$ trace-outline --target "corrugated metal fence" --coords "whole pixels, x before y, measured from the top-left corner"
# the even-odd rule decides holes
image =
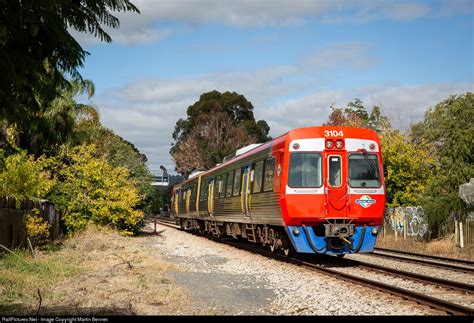
[[[25,223],[27,214],[32,214],[33,209],[37,209],[41,217],[51,225],[50,232],[50,240],[57,239],[60,233],[59,218],[59,214],[55,209],[54,204],[48,201],[38,201],[26,200],[22,202],[19,208],[16,207],[16,198],[0,197],[0,244],[1,244],[10,248],[17,247],[26,246],[26,232]]]

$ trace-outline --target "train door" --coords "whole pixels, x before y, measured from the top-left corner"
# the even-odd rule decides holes
[[[208,188],[208,195],[207,193],[208,199],[207,201],[208,205],[208,210],[209,214],[213,214],[214,210],[214,191],[215,181],[214,179],[210,179],[209,181]]]
[[[179,200],[179,191],[178,189],[175,193],[174,198],[175,196],[174,201],[174,206],[176,214],[177,215],[179,215],[179,210],[178,206]]]
[[[195,198],[195,210],[198,217],[199,217],[199,213],[200,201],[202,195],[201,190],[201,177],[198,178],[198,179],[196,191]]]
[[[342,152],[326,152],[327,170],[326,175],[327,191],[327,209],[329,217],[345,217],[347,214],[348,190],[347,183],[347,160],[345,154]]]
[[[247,216],[250,216],[249,204],[250,184],[251,166],[251,162],[243,167],[242,181],[241,194],[241,203],[242,213]]]

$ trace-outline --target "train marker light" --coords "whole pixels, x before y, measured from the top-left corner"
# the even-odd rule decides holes
[[[334,142],[331,140],[326,140],[326,148],[330,149],[334,146]]]
[[[373,227],[371,231],[371,234],[375,236],[378,234],[378,227]]]
[[[336,141],[336,146],[338,149],[342,149],[344,145],[344,144],[343,140],[339,139]]]
[[[298,228],[294,227],[296,228],[293,228],[293,232],[295,236],[298,236],[299,235],[299,231]]]
[[[294,143],[293,145],[293,149],[296,150],[297,150],[301,147],[300,146],[298,143]]]
[[[375,150],[375,145],[376,144],[372,143],[369,145],[369,149],[371,150]]]

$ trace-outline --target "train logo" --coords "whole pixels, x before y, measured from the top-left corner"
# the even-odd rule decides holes
[[[371,206],[371,205],[376,203],[376,200],[372,199],[369,195],[364,195],[359,198],[361,199],[357,199],[356,202],[356,203],[360,204],[363,208],[367,208]]]

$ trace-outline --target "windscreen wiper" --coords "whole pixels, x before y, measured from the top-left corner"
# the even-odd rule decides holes
[[[371,161],[368,157],[368,154],[366,150],[365,149],[362,153],[365,161],[367,162],[373,172],[374,176],[374,177],[378,178],[377,173],[377,169],[375,165]]]

